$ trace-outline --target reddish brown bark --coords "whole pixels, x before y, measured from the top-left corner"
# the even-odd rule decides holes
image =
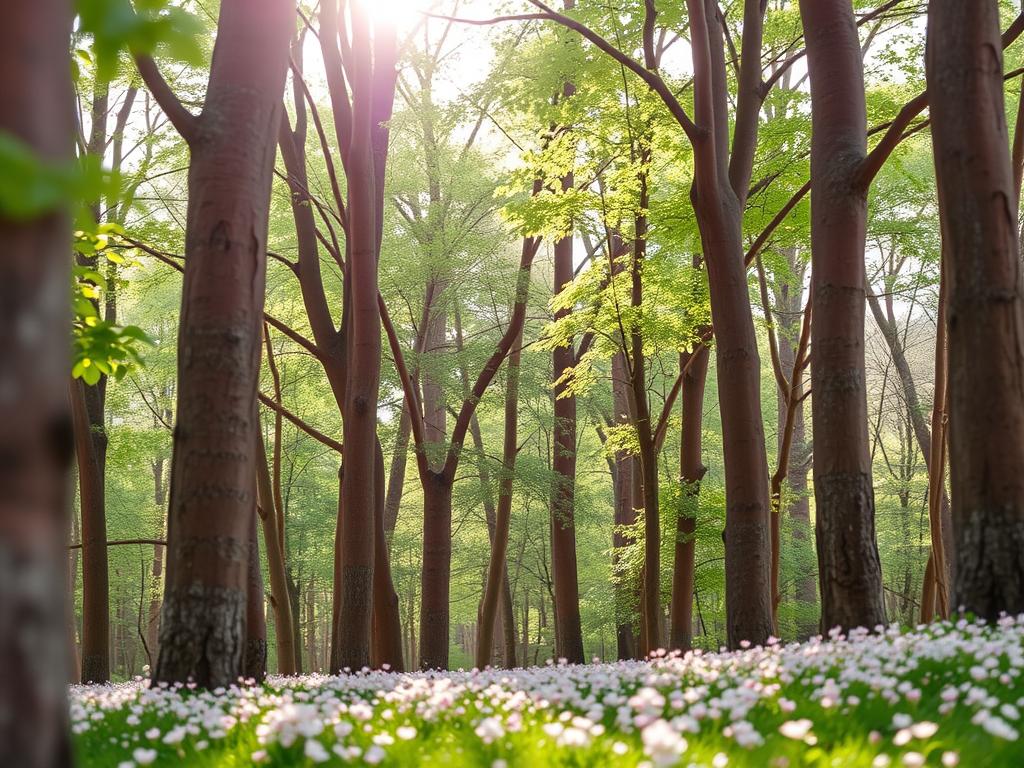
[[[749,0],[745,3],[740,100],[744,120],[738,111],[731,162],[728,141],[727,86],[721,29],[715,17],[717,7],[713,0],[687,0],[693,39],[695,118],[703,133],[690,132],[694,148],[695,178],[691,192],[708,269],[713,323],[715,328],[719,399],[723,428],[723,447],[726,482],[726,543],[727,641],[731,648],[745,640],[761,644],[771,635],[769,501],[766,450],[760,400],[760,361],[748,292],[742,242],[742,211],[749,182],[751,153],[745,149],[756,141],[758,114],[750,102],[759,107],[761,28],[760,2]]]
[[[108,564],[104,500],[104,485],[103,470],[96,440],[91,432],[91,421],[86,399],[86,388],[82,380],[71,380],[69,394],[72,409],[79,480],[82,542],[83,600],[82,605],[81,681],[99,683],[108,681],[110,672],[109,651],[110,628],[108,594]]]
[[[70,647],[67,641],[66,579],[70,465],[73,455],[73,430],[67,387],[69,359],[70,216],[60,208],[17,220],[0,210],[0,235],[4,244],[5,276],[0,285],[0,345],[5,351],[0,367],[0,552],[0,710],[0,764],[36,768],[71,765],[66,692],[70,671]],[[41,161],[64,168],[72,165],[75,128],[68,47],[72,22],[71,4],[60,0],[7,6],[0,35],[0,131],[26,144]]]
[[[683,509],[678,517],[675,543],[670,615],[669,649],[685,651],[692,647],[693,605],[695,574],[695,539],[700,483],[707,469],[702,460],[702,437],[704,394],[710,351],[706,345],[700,344],[695,350],[680,354],[680,367],[684,372],[681,408],[682,423],[680,455],[680,481],[683,497]]]
[[[618,551],[627,546],[626,537],[620,532],[619,527],[634,525],[636,516],[633,501],[633,475],[638,471],[636,458],[619,449],[614,456],[614,525],[612,558],[613,570],[618,568],[621,557]],[[636,658],[638,653],[637,637],[634,628],[634,620],[638,613],[635,592],[617,580],[616,585],[616,618],[617,658],[623,660]],[[614,423],[619,426],[630,423],[632,419],[629,395],[628,374],[623,352],[619,352],[612,359],[612,376]]]
[[[351,307],[343,413],[344,447],[341,505],[343,512],[340,522],[341,596],[336,629],[339,668],[357,670],[370,665],[370,639],[372,620],[372,592],[374,561],[374,511],[377,467],[375,451],[381,356],[380,321],[377,298],[377,210],[373,166],[371,110],[373,94],[373,53],[370,42],[370,24],[365,10],[353,6],[352,89],[352,132],[346,168],[348,185],[347,278],[350,284],[349,298]]]
[[[270,598],[274,614],[274,624],[278,673],[288,675],[297,674],[297,651],[294,641],[294,619],[291,602],[288,592],[284,547],[280,535],[278,520],[281,513],[276,501],[266,456],[264,441],[261,432],[258,436],[259,445],[256,456],[257,504],[257,511],[262,527],[271,589]]]
[[[571,663],[585,662],[580,615],[576,549],[575,515],[576,435],[576,398],[569,390],[565,377],[575,364],[575,354],[572,343],[554,348],[552,353],[554,398],[553,450],[552,467],[554,478],[551,491],[552,537],[552,571],[555,595],[554,610],[558,645],[555,654]],[[574,270],[572,235],[557,241],[554,246],[554,293],[558,293],[572,282]],[[572,189],[574,182],[570,173],[563,180],[563,189]],[[555,322],[569,314],[571,310],[566,308],[555,313]]]
[[[927,610],[926,602],[927,594],[922,597],[922,621],[931,621],[935,614],[933,605],[938,604],[938,616],[943,619],[948,619],[950,614],[948,558],[954,554],[946,551],[945,543],[949,533],[943,513],[946,500],[944,477],[946,454],[946,397],[948,374],[946,340],[946,280],[940,275],[934,371],[934,391],[931,421],[929,477],[929,494],[928,498],[931,551],[930,559],[933,569],[932,611]]]
[[[263,583],[258,546],[257,515],[254,507],[251,519],[248,546],[245,640],[245,644],[242,667],[242,677],[261,684],[267,675],[267,638]]]
[[[866,190],[856,181],[866,159],[866,114],[862,54],[852,5],[847,0],[801,1],[800,6],[806,41],[812,100],[812,261],[811,294],[814,306],[811,371],[816,523],[823,629],[869,627],[885,623],[881,570],[874,529],[874,502],[868,430],[864,353]]]
[[[1024,427],[1024,323],[1015,190],[1005,112],[998,2],[983,0],[967,5],[946,0],[931,0],[929,10],[926,73],[931,96],[930,111],[948,287],[947,311],[950,485],[957,558],[952,604],[991,620],[1004,610],[1014,615],[1024,610],[1024,445],[1019,438]]]
[[[288,0],[226,0],[221,4],[217,38],[203,111],[199,116],[189,115],[158,78],[151,61],[140,59],[140,70],[190,146],[189,199],[178,364],[178,404],[171,474],[168,559],[159,654],[154,680],[172,682],[192,679],[203,688],[231,684],[240,676],[244,655],[248,542],[255,503],[256,394],[262,343],[262,325],[270,186],[294,7]]]

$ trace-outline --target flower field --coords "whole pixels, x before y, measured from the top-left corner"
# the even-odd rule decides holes
[[[1021,712],[1024,708],[1024,616],[987,626],[963,621],[901,631],[895,627],[875,635],[864,632],[730,653],[666,654],[644,662],[439,673],[392,674],[378,671],[346,676],[271,677],[265,685],[207,692],[157,687],[141,680],[113,686],[76,686],[71,689],[71,721],[80,761],[85,766],[252,766],[427,765],[508,768],[519,766],[741,766],[782,768],[800,766],[1024,766]]]

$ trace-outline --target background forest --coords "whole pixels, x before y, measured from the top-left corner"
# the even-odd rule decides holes
[[[397,26],[397,82],[388,128],[379,281],[385,324],[377,430],[387,471],[384,528],[401,624],[401,649],[407,669],[420,662],[424,531],[446,523],[425,505],[424,484],[445,463],[453,430],[463,419],[461,457],[451,477],[450,570],[447,665],[474,666],[491,544],[502,496],[510,498],[506,572],[494,635],[494,663],[534,666],[566,654],[555,604],[558,557],[568,529],[576,573],[565,594],[577,593],[583,659],[611,660],[638,654],[645,556],[645,499],[636,486],[643,440],[653,441],[660,536],[657,618],[665,646],[716,649],[728,642],[725,599],[725,480],[719,381],[703,251],[691,201],[694,149],[660,99],[636,74],[561,26],[536,18],[479,26],[450,18],[485,19],[511,9],[489,2],[440,2],[428,7],[378,3]],[[93,208],[100,232],[79,250],[80,314],[117,338],[110,350],[84,333],[76,367],[98,456],[97,483],[77,482],[69,579],[84,680],[107,676],[88,659],[109,643],[109,678],[128,679],[156,662],[163,583],[187,198],[188,148],[127,55],[103,58],[90,34],[78,33],[75,54],[79,144],[119,174],[120,192]],[[279,553],[261,539],[270,670],[278,669],[277,601],[288,594],[296,671],[329,670],[342,418],[321,339],[341,322],[344,197],[339,191],[332,75],[319,36],[324,10],[302,3],[286,89],[287,127],[274,165],[259,415],[267,466],[259,488],[262,523],[278,530]],[[864,61],[869,138],[899,139],[871,185],[867,224],[866,387],[877,537],[887,617],[907,625],[919,621],[930,546],[928,461],[933,415],[940,244],[934,170],[926,116],[902,121],[906,105],[924,90],[924,4],[911,0],[854,2]],[[794,641],[820,631],[810,408],[804,327],[810,255],[810,93],[797,3],[768,0],[762,55],[764,92],[741,228],[750,266],[745,289],[754,313],[769,474],[779,497],[778,637]],[[219,10],[216,3],[188,1],[187,35],[157,49],[161,70],[186,108],[201,104]],[[680,101],[692,103],[689,27],[682,3],[659,3],[653,56]],[[580,3],[572,15],[623,51],[646,50],[643,5]],[[721,93],[736,94],[744,3],[725,1],[719,5],[729,80]],[[512,367],[501,365],[467,421],[459,415],[478,400],[472,388],[502,340],[510,341]],[[532,250],[521,335],[509,339],[524,254]],[[1017,110],[1019,44],[1006,49],[1008,114]],[[87,584],[109,578],[109,625]],[[423,408],[411,419],[394,349]],[[107,550],[75,548],[104,524]],[[509,403],[518,432],[504,453]],[[681,450],[685,428],[698,439],[696,455]],[[672,604],[686,588],[692,578],[692,607]],[[638,435],[638,398],[650,433]],[[1004,30],[1017,11],[1003,2]]]

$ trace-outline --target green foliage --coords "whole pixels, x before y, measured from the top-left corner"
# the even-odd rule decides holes
[[[200,64],[202,57],[201,49],[197,42],[197,35],[203,30],[197,18],[169,0],[135,0],[134,4],[129,0],[76,0],[80,31],[92,37],[92,48],[76,50],[77,57],[84,62],[95,65],[96,75],[100,80],[109,80],[116,74],[121,55],[125,49],[140,55],[158,53],[171,59],[191,64]]]

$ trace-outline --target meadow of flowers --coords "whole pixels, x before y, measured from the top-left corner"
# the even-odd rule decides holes
[[[87,766],[244,766],[435,765],[504,768],[535,766],[706,766],[710,767],[885,766],[1024,766],[1021,713],[1024,709],[1024,615],[989,625],[959,621],[904,631],[895,627],[873,634],[858,631],[844,638],[837,633],[802,644],[777,644],[730,653],[660,654],[648,661],[522,669],[403,674],[372,672],[343,676],[271,677],[266,684],[203,692],[184,687],[152,687],[144,680],[109,686],[76,686],[71,689],[71,721],[81,763]]]

